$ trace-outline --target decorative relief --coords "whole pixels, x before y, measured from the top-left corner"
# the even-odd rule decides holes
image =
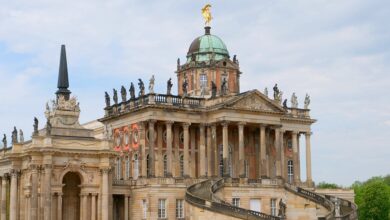
[[[272,110],[264,101],[257,97],[251,96],[253,97],[248,97],[240,101],[234,105],[234,107],[247,109],[256,110]]]

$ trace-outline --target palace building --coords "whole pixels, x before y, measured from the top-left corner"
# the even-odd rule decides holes
[[[353,202],[339,196],[321,194],[315,189],[312,177],[311,144],[311,125],[317,121],[310,116],[309,104],[310,100],[307,95],[304,108],[299,108],[295,94],[292,96],[290,108],[282,99],[282,93],[275,84],[272,96],[258,90],[240,91],[241,70],[237,57],[230,54],[224,42],[212,33],[210,27],[206,25],[204,34],[190,43],[185,62],[177,61],[176,73],[178,93],[173,95],[171,78],[166,82],[167,90],[160,94],[154,91],[154,76],[149,81],[146,89],[142,79],[128,88],[123,87],[105,95],[106,106],[101,118],[85,124],[79,122],[80,108],[76,98],[72,97],[69,87],[65,45],[61,49],[58,85],[54,100],[48,104],[44,113],[47,119],[44,123],[34,122],[34,131],[31,140],[27,140],[15,129],[12,135],[12,142],[0,153],[0,220],[152,220],[245,219],[297,220],[314,219],[356,219],[356,207]],[[306,180],[301,180],[301,170],[306,173]],[[300,158],[301,151],[305,151],[306,158]],[[301,166],[301,161],[305,161],[306,167]],[[2,142],[7,145],[5,137]]]

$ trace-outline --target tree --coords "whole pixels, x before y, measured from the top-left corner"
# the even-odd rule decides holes
[[[355,188],[356,198],[356,202],[359,208],[359,219],[370,220],[380,220],[389,219],[390,205],[390,191],[389,187],[383,180],[375,179],[376,180],[371,179],[361,186],[356,186]]]
[[[320,182],[319,184],[318,182],[317,188],[322,189],[336,189],[343,188],[334,183]]]

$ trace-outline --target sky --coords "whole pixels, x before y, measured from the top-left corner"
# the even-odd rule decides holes
[[[231,55],[237,54],[241,70],[241,91],[256,89],[263,91],[266,86],[271,91],[276,82],[286,98],[290,98],[292,93],[296,93],[301,108],[306,92],[311,96],[311,116],[318,120],[312,127],[312,160],[313,178],[316,182],[327,181],[347,186],[358,180],[365,180],[373,176],[390,174],[390,102],[390,0],[364,0],[242,0],[238,1],[216,0],[205,1],[155,0],[142,1],[126,0],[84,0],[80,1],[58,0],[20,0],[16,1],[0,0],[0,134],[6,133],[9,141],[13,126],[23,129],[27,140],[31,133],[34,115],[44,123],[45,102],[55,97],[61,43],[66,45],[70,83],[70,89],[80,102],[82,123],[103,117],[104,92],[126,86],[140,78],[147,82],[153,73],[156,79],[155,92],[165,92],[166,82],[169,78],[175,79],[176,59],[184,60],[189,46],[193,39],[203,34],[203,20],[199,9],[207,3],[211,3],[213,18],[211,32],[223,39]],[[302,161],[302,179],[305,180],[304,159]],[[175,82],[173,92],[177,89]]]

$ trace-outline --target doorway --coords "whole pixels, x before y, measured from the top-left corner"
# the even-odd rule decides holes
[[[63,194],[62,215],[62,219],[65,220],[80,220],[80,189],[79,185],[81,184],[81,180],[78,173],[73,172],[68,172],[63,178],[62,184],[63,183],[64,184],[63,189]]]

